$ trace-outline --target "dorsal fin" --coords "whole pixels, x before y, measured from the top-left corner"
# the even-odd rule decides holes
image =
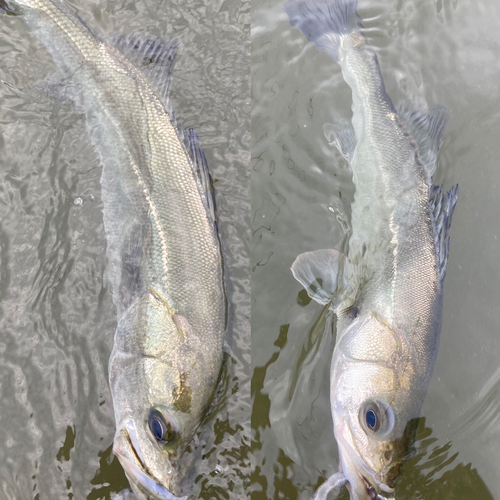
[[[179,44],[179,38],[156,38],[137,33],[132,33],[127,35],[114,37],[108,40],[108,42],[122,52],[129,61],[141,70],[154,87],[162,103],[167,111],[169,111],[168,98],[172,77],[172,72]]]
[[[442,105],[439,105],[429,110],[425,103],[415,103],[408,101],[402,101],[396,106],[396,110],[399,117],[406,126],[412,137],[415,141],[419,152],[420,159],[424,165],[430,178],[435,171],[438,152],[442,141],[443,133],[449,117],[449,109]]]
[[[201,148],[198,135],[194,129],[183,129],[180,123],[177,122],[179,133],[183,139],[187,151],[191,159],[199,184],[200,194],[205,204],[209,218],[214,222],[214,229],[217,233],[217,225],[218,223],[213,184],[205,155]]]
[[[449,238],[448,234],[457,200],[458,196],[458,184],[447,193],[443,191],[442,186],[432,186],[430,193],[429,201],[434,227],[434,238],[437,257],[438,273],[442,280],[445,276],[449,250]]]
[[[214,229],[217,230],[217,215],[212,181],[205,156],[200,146],[198,135],[193,129],[185,130],[177,119],[168,98],[172,76],[172,72],[180,40],[176,38],[154,38],[136,33],[132,33],[125,36],[120,36],[109,39],[110,43],[123,53],[128,60],[143,72],[155,89],[170,118],[179,138],[184,144],[193,166],[195,175],[198,181],[198,187],[209,217],[214,224]]]

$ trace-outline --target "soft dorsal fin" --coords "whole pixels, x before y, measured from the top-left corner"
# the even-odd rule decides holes
[[[209,218],[213,221],[216,232],[218,223],[213,184],[205,155],[201,148],[198,135],[194,129],[183,129],[180,123],[177,123],[179,134],[183,140],[187,151],[191,159],[195,173],[199,183],[200,194],[205,204]]]
[[[408,101],[402,101],[396,107],[396,111],[399,117],[406,126],[412,137],[415,141],[419,152],[419,156],[425,167],[430,178],[435,171],[438,152],[442,141],[442,137],[449,117],[449,109],[442,105],[439,105],[429,110],[425,103],[415,103]]]
[[[120,36],[109,39],[110,43],[123,53],[128,60],[142,71],[152,85],[169,115],[172,123],[178,134],[179,139],[184,143],[187,152],[192,162],[200,193],[205,205],[209,218],[213,221],[215,230],[217,230],[217,215],[212,181],[205,156],[200,146],[198,135],[193,129],[184,130],[181,124],[177,119],[173,111],[168,98],[172,77],[172,72],[179,44],[179,39],[155,38],[136,33],[132,33],[125,36]]]
[[[172,72],[179,44],[179,38],[156,38],[137,33],[132,33],[127,35],[114,37],[108,40],[108,42],[122,52],[129,61],[141,70],[153,86],[166,110],[169,110],[168,98],[172,77]]]

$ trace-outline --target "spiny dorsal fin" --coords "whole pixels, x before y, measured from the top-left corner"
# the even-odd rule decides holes
[[[448,257],[450,240],[448,234],[452,219],[452,216],[457,202],[458,194],[458,184],[447,193],[443,191],[442,186],[432,186],[430,193],[429,201],[434,227],[434,238],[437,257],[438,273],[443,280],[446,273],[446,268]]]
[[[132,33],[127,35],[114,37],[108,41],[124,54],[130,62],[140,69],[154,87],[165,109],[169,110],[168,98],[172,77],[172,71],[179,44],[179,38],[156,38],[137,33]]]
[[[418,103],[407,101],[403,101],[396,106],[396,111],[399,117],[408,129],[418,148],[419,156],[427,171],[430,178],[435,171],[438,152],[442,141],[442,137],[449,117],[449,109],[442,105],[439,105],[429,110],[426,104],[422,102]]]

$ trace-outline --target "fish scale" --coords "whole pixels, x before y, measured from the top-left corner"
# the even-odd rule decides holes
[[[306,289],[310,297],[322,304],[328,304],[337,316],[337,338],[330,371],[330,395],[334,432],[339,447],[340,469],[318,489],[313,499],[323,500],[330,489],[347,483],[352,500],[384,499],[383,492],[393,492],[404,461],[410,454],[415,430],[437,355],[442,320],[443,288],[449,244],[448,232],[457,197],[457,188],[446,195],[431,183],[448,113],[442,105],[429,110],[426,105],[417,103],[394,106],[386,91],[374,49],[366,44],[355,0],[289,0],[285,6],[291,25],[300,28],[307,38],[340,65],[344,79],[352,91],[352,123],[343,129],[337,125],[325,124],[326,137],[337,146],[352,168],[355,193],[351,211],[351,232],[346,256],[335,250],[315,250],[298,256],[292,267],[293,275]]]
[[[61,86],[70,81],[74,87],[66,89],[79,111],[83,112],[91,141],[99,155],[103,169],[101,179],[104,222],[107,240],[107,277],[111,284],[118,322],[113,350],[110,358],[109,375],[117,428],[114,449],[138,499],[172,499],[185,491],[181,483],[189,463],[183,461],[183,454],[201,423],[213,397],[221,371],[226,323],[226,303],[220,245],[213,218],[214,209],[209,177],[196,134],[192,131],[181,132],[168,101],[171,71],[178,45],[175,40],[147,38],[141,41],[141,34],[118,39],[116,49],[82,22],[72,7],[59,0],[8,0],[7,8],[20,15],[46,47],[62,73]],[[166,428],[169,439],[164,441],[154,433]],[[187,150],[186,136],[192,151]]]

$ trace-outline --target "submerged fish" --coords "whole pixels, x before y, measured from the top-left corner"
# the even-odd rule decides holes
[[[457,199],[458,187],[446,194],[432,182],[438,151],[448,116],[446,108],[439,106],[429,110],[426,106],[407,103],[394,107],[386,92],[375,52],[365,41],[356,8],[356,0],[291,0],[285,6],[291,25],[298,27],[317,48],[325,51],[340,64],[344,78],[352,90],[353,106],[352,126],[325,125],[325,134],[351,164],[356,195],[352,207],[352,230],[347,256],[335,250],[317,250],[297,256],[291,271],[313,299],[332,308],[337,316],[337,339],[331,366],[331,406],[335,436],[339,447],[340,471],[327,480],[316,493],[315,499],[324,499],[331,489],[347,484],[353,500],[383,498],[381,492],[393,492],[402,463],[411,451],[415,430],[437,355],[442,318],[443,289],[449,246],[448,232]]]
[[[108,274],[117,311],[118,324],[109,365],[109,376],[117,429],[113,447],[138,499],[175,499],[185,470],[180,460],[201,422],[212,400],[221,371],[226,323],[226,303],[223,281],[223,270],[210,175],[196,133],[192,130],[183,130],[177,123],[168,103],[168,93],[178,41],[134,35],[114,38],[112,44],[86,27],[71,7],[58,0],[10,0],[3,3],[3,9],[21,15],[49,51],[64,76],[73,85],[63,90],[85,115],[90,138],[100,156],[103,168],[101,181],[107,242]]]

